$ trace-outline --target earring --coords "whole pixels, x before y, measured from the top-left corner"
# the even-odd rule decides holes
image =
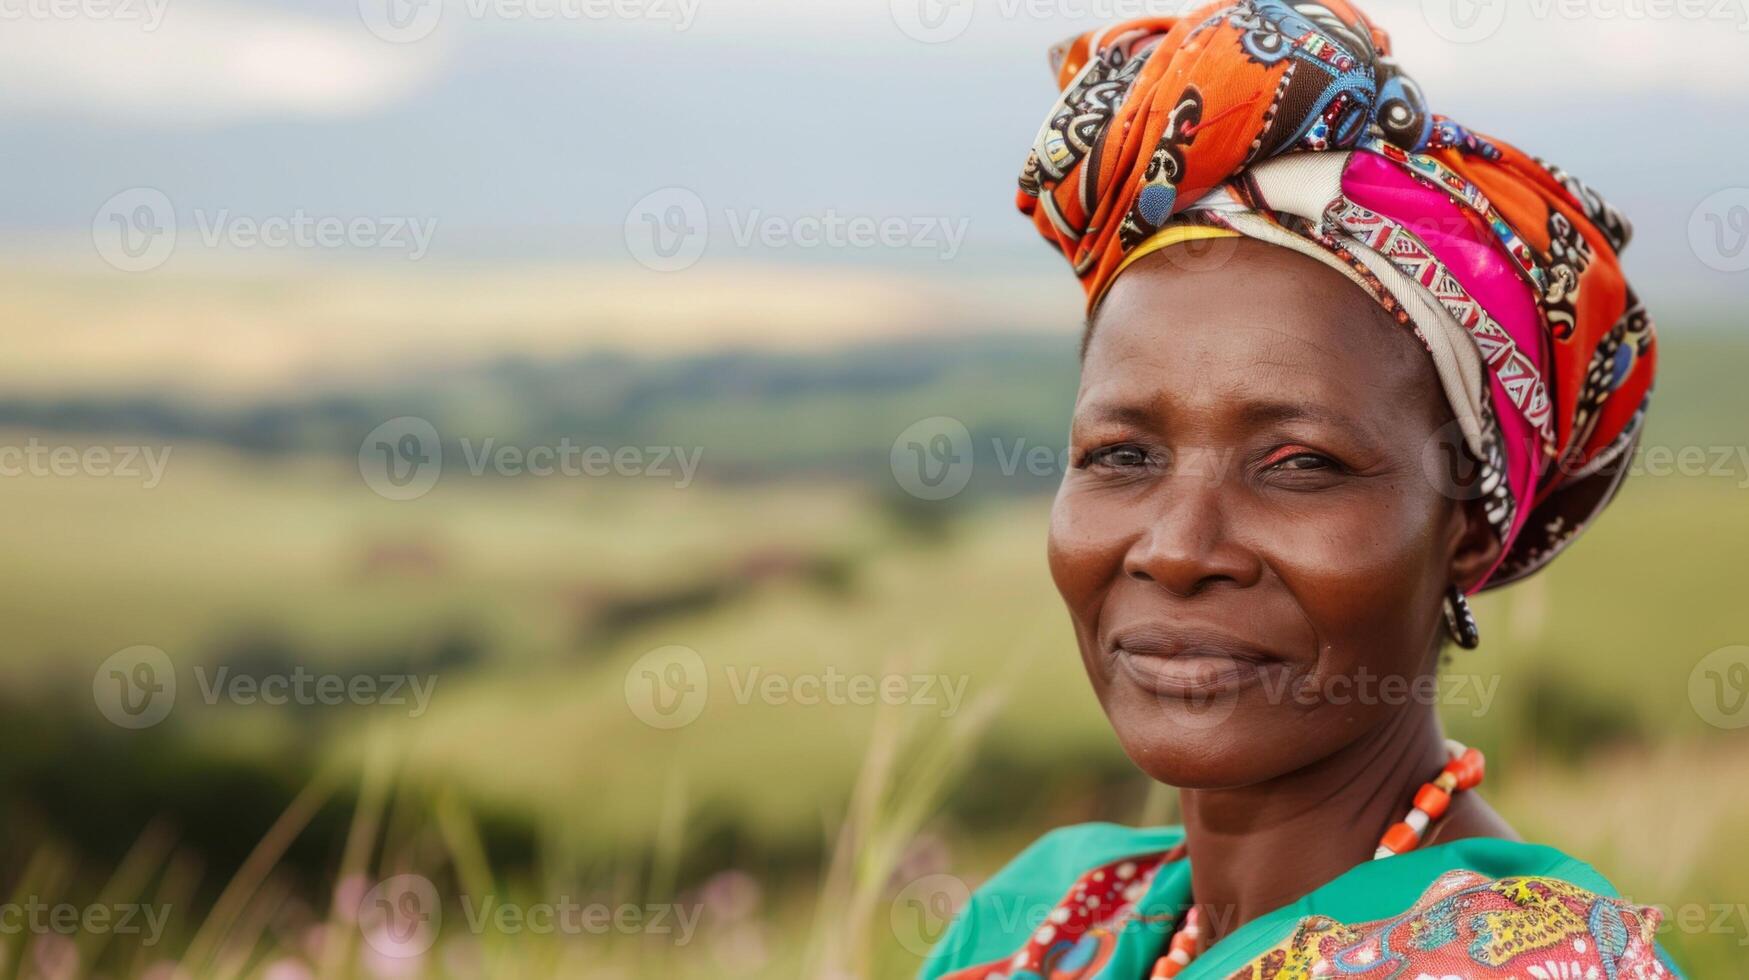
[[[1444,606],[1444,612],[1446,627],[1451,636],[1460,648],[1467,650],[1477,649],[1480,641],[1478,625],[1466,597],[1455,585],[1449,589]]]

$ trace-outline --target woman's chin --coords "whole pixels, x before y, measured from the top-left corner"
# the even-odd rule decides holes
[[[1109,716],[1122,748],[1137,767],[1158,782],[1185,789],[1228,789],[1259,784],[1292,772],[1316,759],[1315,746],[1285,743],[1278,733],[1288,727],[1266,719],[1226,718],[1217,723],[1209,723],[1212,716],[1183,708],[1156,706],[1144,715],[1119,710]]]
[[[1271,760],[1246,751],[1246,746],[1218,733],[1188,734],[1176,729],[1168,730],[1163,727],[1145,732],[1119,730],[1119,740],[1132,762],[1155,781],[1182,789],[1229,789],[1254,784],[1282,774],[1270,766]]]

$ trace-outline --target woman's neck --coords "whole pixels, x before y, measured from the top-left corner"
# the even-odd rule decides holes
[[[1406,712],[1338,752],[1310,766],[1262,784],[1227,790],[1184,790],[1181,794],[1187,845],[1191,856],[1193,894],[1202,911],[1204,945],[1211,945],[1249,921],[1292,902],[1373,857],[1381,835],[1394,822],[1401,820],[1417,787],[1434,777],[1447,760],[1442,732],[1433,708]]]

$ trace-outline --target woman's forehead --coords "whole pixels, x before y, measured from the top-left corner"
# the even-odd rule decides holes
[[[1286,405],[1344,415],[1375,411],[1400,411],[1405,399],[1430,400],[1440,392],[1431,359],[1408,330],[1399,326],[1359,287],[1315,260],[1262,243],[1250,243],[1219,265],[1190,268],[1152,255],[1119,278],[1096,317],[1083,366],[1083,405],[1134,403],[1160,397],[1219,402],[1254,415]]]

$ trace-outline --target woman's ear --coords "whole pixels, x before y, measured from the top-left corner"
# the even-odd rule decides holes
[[[1486,514],[1484,500],[1477,499],[1457,502],[1456,519],[1448,571],[1451,583],[1467,594],[1496,566],[1502,554],[1503,546]]]

